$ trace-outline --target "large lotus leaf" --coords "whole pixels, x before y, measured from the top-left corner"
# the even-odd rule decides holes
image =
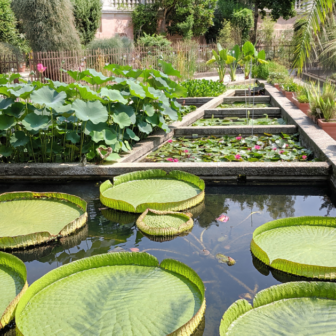
[[[75,144],[80,142],[80,137],[76,131],[68,131],[66,135],[66,140],[70,141],[71,143]]]
[[[37,131],[41,129],[45,129],[48,127],[50,119],[49,116],[35,114],[37,113],[33,112],[31,113],[29,113],[22,121],[22,123],[28,131],[33,130]]]
[[[108,207],[129,212],[142,212],[149,208],[156,210],[170,211],[183,210],[196,205],[202,201],[204,197],[204,183],[199,183],[200,179],[194,175],[178,171],[174,171],[167,175],[165,172],[157,170],[151,170],[142,172],[136,172],[119,176],[115,181],[114,187],[108,180],[101,185],[101,202]]]
[[[83,71],[81,75],[82,79],[81,77],[81,79],[91,84],[92,85],[97,84],[99,85],[106,82],[110,81],[113,77],[108,77],[104,76],[101,72],[98,72],[94,69],[88,69],[84,71]],[[85,76],[86,77],[82,77],[84,74]]]
[[[335,298],[336,287],[336,283],[310,282],[289,282],[289,283],[273,286],[258,293],[253,301],[253,307],[245,300],[239,300],[232,304],[224,314],[220,327],[220,336],[263,336],[276,335],[289,336],[296,335],[315,336],[319,335],[327,336],[331,336],[335,334],[336,324],[336,296]]]
[[[40,89],[33,92],[30,97],[33,103],[43,105],[50,108],[56,108],[63,105],[65,101],[66,97],[66,93],[62,92],[58,93],[58,92],[46,86],[45,86]]]
[[[28,99],[31,93],[34,89],[34,86],[28,84],[16,89],[18,90],[10,89],[9,92],[17,98]]]
[[[78,91],[80,95],[83,100],[90,100],[92,101],[97,100],[101,100],[100,96],[98,95],[96,91],[91,90],[88,86],[84,86],[76,83],[77,84],[74,84]]]
[[[125,105],[120,103],[116,103],[115,105],[114,103],[113,112],[115,113],[119,113],[124,112],[130,117],[132,124],[136,123],[136,115],[133,107],[129,105]]]
[[[178,115],[176,111],[171,108],[171,107],[167,105],[163,105],[162,107],[163,109],[162,114],[167,115],[168,115],[171,120],[176,120],[178,119]]]
[[[138,136],[136,136],[136,135],[131,129],[127,128],[126,131],[126,132],[132,140],[137,141],[139,141],[140,140]]]
[[[88,122],[84,123],[85,128],[84,132],[87,136],[88,135],[93,131],[100,132],[107,127],[106,123],[102,123],[94,124],[90,121],[86,121]]]
[[[12,116],[18,119],[22,117],[25,112],[26,105],[22,103],[18,102],[14,103],[9,107],[5,110],[2,112],[5,113],[7,115]]]
[[[0,281],[1,285],[0,290],[0,330],[6,326],[14,317],[14,313],[17,305],[24,292],[25,292],[28,286],[27,281],[26,267],[22,261],[13,255],[2,252],[0,252]]]
[[[147,115],[151,117],[152,116],[154,115],[155,111],[154,107],[152,106],[154,105],[146,104],[145,104],[143,108],[143,109],[146,113]]]
[[[159,211],[148,209],[138,218],[136,223],[139,229],[145,233],[150,235],[163,236],[167,236],[176,235],[188,230],[190,230],[193,226],[193,221],[190,215],[181,213],[165,211]]]
[[[298,217],[282,219],[267,223],[255,230],[251,246],[251,250],[256,257],[268,265],[274,268],[289,273],[313,278],[332,279],[336,279],[336,262],[334,257],[336,253],[336,218],[324,217]]]
[[[7,157],[11,156],[11,155],[13,151],[11,147],[8,147],[4,145],[0,145],[0,155],[5,156],[3,157]]]
[[[119,125],[119,127],[123,129],[124,128],[131,125],[132,123],[132,122],[129,116],[124,112],[119,112],[121,113],[114,113],[112,117],[113,117],[113,121]]]
[[[127,80],[127,84],[129,85],[130,93],[134,96],[142,99],[146,97],[146,93],[140,84],[137,83],[132,80]]]
[[[179,71],[173,68],[173,66],[169,63],[162,61],[164,60],[159,60],[158,62],[161,66],[164,73],[169,76],[175,76],[179,78],[181,77],[181,75]]]
[[[110,101],[117,102],[121,102],[119,103],[125,104],[127,103],[127,99],[126,99],[121,95],[120,91],[116,90],[106,89],[108,88],[102,88],[100,93],[102,97],[107,97]]]
[[[152,126],[146,122],[144,121],[139,121],[138,123],[138,127],[140,131],[144,133],[149,134],[152,132]]]
[[[14,100],[11,98],[4,98],[4,99],[0,97],[0,110],[2,110],[6,109],[14,103]]]
[[[16,324],[21,333],[26,336],[39,335],[57,335],[61,333],[69,335],[120,335],[163,336],[172,334],[189,335],[196,329],[202,318],[205,310],[204,286],[201,280],[195,272],[187,266],[177,261],[166,259],[159,265],[156,258],[145,253],[122,253],[118,252],[89,257],[60,267],[50,272],[34,283],[26,293],[20,302],[16,314]]]
[[[0,115],[0,130],[6,130],[12,127],[16,122],[14,117],[6,115]]]
[[[0,195],[0,249],[24,247],[41,243],[51,240],[63,235],[68,235],[76,230],[86,222],[86,203],[81,199],[75,196],[59,193],[47,193],[16,192],[12,193],[7,193]]]
[[[72,108],[72,105],[62,105],[64,106],[59,106],[53,109],[56,113],[61,115],[67,118],[68,118],[73,115],[74,111],[75,112]]]
[[[149,123],[154,126],[158,126],[160,122],[159,119],[160,115],[157,113],[154,114],[154,115],[150,117],[146,117],[146,121]]]
[[[77,99],[72,105],[72,107],[75,111],[77,118],[84,121],[90,120],[92,123],[97,124],[102,122],[106,122],[108,115],[106,108],[106,107],[103,106],[101,102],[97,101],[91,102],[85,102],[81,100]]]
[[[10,144],[14,147],[25,146],[29,141],[29,137],[25,135],[26,134],[22,131],[17,131],[11,136],[10,140]]]

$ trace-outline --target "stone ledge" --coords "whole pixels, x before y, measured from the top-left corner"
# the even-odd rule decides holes
[[[250,111],[250,118],[252,114],[257,118],[260,117],[264,117],[264,114],[266,114],[270,117],[277,117],[281,115],[281,111],[280,108],[276,107],[271,107],[267,108],[260,108],[252,109],[252,113],[250,109],[246,108],[225,108],[227,109],[221,108],[209,109],[205,110],[204,118],[211,118],[213,114],[215,118],[216,117],[238,117],[243,116],[241,117],[246,117],[247,113],[247,111]]]
[[[254,103],[269,103],[271,98],[270,96],[254,96],[256,97],[250,96],[229,96],[224,99],[223,103],[243,102],[247,102],[252,103],[254,100]]]

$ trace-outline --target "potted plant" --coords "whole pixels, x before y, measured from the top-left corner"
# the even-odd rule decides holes
[[[309,91],[308,87],[304,86],[298,86],[298,89],[296,93],[296,98],[294,98],[294,104],[303,112],[308,116],[310,111],[309,98]]]
[[[288,99],[292,102],[294,103],[295,93],[297,90],[297,85],[292,79],[287,82],[285,82],[282,86],[282,92],[285,96]]]
[[[282,83],[286,81],[286,78],[284,74],[275,72],[271,72],[269,73],[269,77],[267,81],[267,82],[275,87],[280,91],[281,91],[281,89],[280,87]]]

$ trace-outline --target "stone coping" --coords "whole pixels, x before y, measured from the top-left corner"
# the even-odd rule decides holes
[[[223,103],[240,102],[245,102],[252,103],[254,100],[254,103],[269,103],[271,97],[266,95],[264,96],[235,96],[225,97]]]
[[[220,136],[227,135],[247,135],[256,134],[260,135],[265,133],[278,134],[285,133],[289,134],[293,134],[297,133],[297,127],[294,125],[254,125],[253,127],[248,125],[235,125],[231,126],[203,126],[181,127],[175,129],[174,136],[190,136],[194,135],[203,136],[216,135]]]
[[[213,114],[214,118],[235,117],[246,117],[248,111],[250,111],[250,117],[253,115],[254,118],[264,117],[264,114],[266,114],[270,117],[279,117],[281,116],[281,112],[280,108],[276,107],[270,107],[266,108],[257,108],[253,109],[245,108],[218,108],[205,110],[204,118],[211,118]]]

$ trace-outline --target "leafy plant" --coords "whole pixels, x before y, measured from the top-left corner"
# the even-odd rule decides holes
[[[297,92],[298,88],[298,85],[294,82],[292,78],[291,78],[287,81],[285,81],[282,85],[282,87],[285,91],[290,92]]]
[[[179,83],[187,90],[187,97],[214,97],[218,96],[222,94],[226,91],[227,87],[227,86],[219,82],[214,81],[210,80],[200,79],[193,79]]]
[[[299,102],[300,103],[309,103],[309,99],[308,99],[307,95],[299,95],[297,98],[297,99]]]
[[[156,34],[150,35],[149,35],[144,32],[144,35],[138,39],[138,45],[140,45],[146,47],[159,47],[157,48],[164,47],[168,47],[172,44],[171,43],[165,36]]]
[[[147,208],[163,211],[178,211],[187,209],[196,205],[204,199],[204,181],[200,179],[196,176],[185,172],[175,170],[168,174],[164,171],[155,168],[154,170],[140,171],[122,175],[114,178],[114,185],[108,180],[103,183],[100,187],[100,199],[102,203],[110,208],[123,211],[140,213],[144,212]],[[165,191],[169,189],[169,194]]]
[[[235,29],[239,29],[241,33],[241,38],[240,45],[244,44],[249,38],[250,31],[254,24],[253,14],[251,9],[245,8],[243,9],[234,11],[231,21],[234,28]]]
[[[258,65],[253,65],[252,73],[252,77],[255,78],[264,79],[262,80],[267,80],[269,76],[269,70],[267,64],[260,64]]]
[[[125,37],[119,37],[121,36],[117,35],[111,38],[97,38],[87,45],[87,49],[91,49],[95,50],[99,49],[103,50],[112,49],[121,49],[125,50],[126,49],[130,49],[133,47],[133,43],[128,37],[124,36]]]
[[[285,73],[275,72],[270,72],[268,78],[267,82],[274,85],[274,84],[278,84],[281,85],[287,81],[288,81],[288,75],[284,74]]]
[[[82,72],[68,70],[67,74],[76,80],[76,83],[67,84],[50,80],[46,84],[38,81],[26,85],[21,79],[20,85],[13,85],[12,81],[20,76],[15,74],[10,77],[6,75],[0,75],[0,91],[6,98],[0,98],[0,161],[5,162],[46,162],[103,161],[116,161],[119,157],[118,152],[128,152],[132,147],[134,143],[144,138],[156,128],[160,128],[168,132],[169,129],[165,119],[174,120],[181,119],[180,105],[175,99],[186,95],[186,90],[168,77],[181,75],[168,63],[160,61],[162,71],[152,70],[135,70],[128,66],[121,66],[113,64],[106,66],[105,70],[119,77],[108,77],[90,68]],[[91,87],[79,84],[79,81],[89,83]]]
[[[190,106],[185,105],[180,108],[180,113],[182,118],[183,117],[192,112],[196,110],[197,108],[197,107],[193,105],[188,105]]]
[[[13,12],[11,9],[11,1],[9,0],[0,0],[0,42],[2,42],[12,44],[16,44],[18,37],[18,33],[16,29],[16,20]]]
[[[256,104],[239,102],[236,102],[231,104],[223,103],[218,106],[218,108],[265,108],[273,106],[271,104],[259,103]],[[249,98],[252,100],[253,98],[254,97]]]
[[[283,161],[281,162],[302,161],[307,161],[312,159],[312,152],[302,147],[298,139],[298,134],[292,135],[283,134],[277,135],[266,134],[262,136],[250,136],[246,137],[238,136],[228,136],[218,137],[212,136],[193,139],[185,138],[178,138],[163,146],[153,153],[146,157],[145,162],[166,162],[172,159],[182,162],[228,162],[233,161],[262,162]]]

